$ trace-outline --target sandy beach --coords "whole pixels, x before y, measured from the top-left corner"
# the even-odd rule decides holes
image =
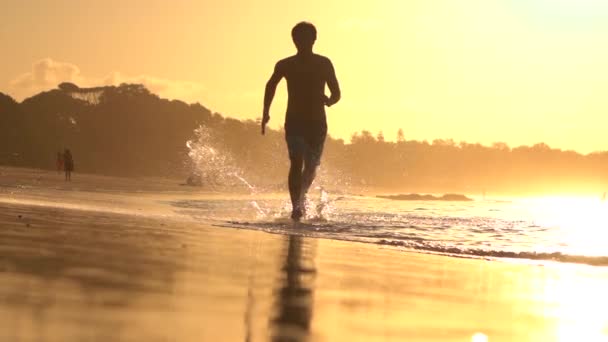
[[[185,197],[218,195],[180,186],[172,181],[123,179],[75,174],[73,183],[65,184],[54,172],[0,168],[0,302],[0,341],[441,341],[608,341],[608,295],[608,268],[563,263],[459,258],[420,253],[376,245],[221,227],[208,224],[175,220],[160,209],[147,216],[146,199],[178,194]]]

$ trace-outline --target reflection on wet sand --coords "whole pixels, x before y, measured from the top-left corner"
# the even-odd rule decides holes
[[[277,313],[271,319],[272,341],[299,341],[304,340],[310,335],[310,327],[313,314],[313,306],[314,282],[316,275],[316,270],[314,266],[315,240],[304,240],[299,236],[289,235],[287,239],[287,254],[285,258],[278,286],[275,290],[274,306]]]
[[[172,275],[180,268],[174,263],[179,258],[167,258],[162,255],[163,246],[175,244],[170,236],[155,228],[137,223],[138,230],[128,220],[114,221],[112,217],[91,212],[50,210],[33,213],[32,208],[24,207],[12,207],[9,212],[16,220],[7,220],[7,215],[2,215],[0,274],[2,281],[0,288],[0,302],[9,315],[0,315],[5,323],[10,323],[13,329],[4,329],[4,334],[12,332],[14,336],[8,335],[9,340],[118,340],[129,328],[124,320],[111,319],[107,314],[128,309],[149,293],[168,292],[174,280]]]

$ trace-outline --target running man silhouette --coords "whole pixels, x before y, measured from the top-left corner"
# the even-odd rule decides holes
[[[269,112],[275,93],[278,84],[283,77],[287,80],[288,102],[285,121],[285,136],[291,164],[288,179],[292,208],[291,218],[297,222],[304,215],[306,195],[315,178],[316,170],[319,165],[327,132],[325,106],[331,106],[340,100],[341,93],[331,60],[326,57],[313,53],[313,47],[317,35],[316,28],[311,23],[301,22],[294,26],[291,33],[293,41],[297,49],[297,54],[277,62],[273,73],[266,85],[264,100],[263,118],[261,124],[262,134],[266,133],[264,128],[270,119]],[[326,84],[330,91],[330,97],[325,96],[325,88]]]

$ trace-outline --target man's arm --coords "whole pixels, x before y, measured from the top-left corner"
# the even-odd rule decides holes
[[[327,84],[331,94],[329,98],[327,98],[325,104],[329,107],[338,102],[341,97],[341,93],[338,81],[335,72],[332,62],[328,60],[329,66],[329,71],[328,75]]]
[[[262,124],[262,134],[265,134],[265,127],[270,119],[269,112],[276,90],[278,84],[282,78],[283,74],[279,63],[276,63],[274,71],[270,78],[266,84],[264,98],[264,102]]]

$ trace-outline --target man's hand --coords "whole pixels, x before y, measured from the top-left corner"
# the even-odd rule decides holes
[[[261,124],[261,131],[262,135],[265,135],[265,129],[266,125],[270,119],[270,118],[269,114],[265,113],[263,116]]]
[[[329,97],[326,95],[324,95],[324,102],[325,106],[330,107],[334,104],[335,104],[335,101],[334,101]]]

